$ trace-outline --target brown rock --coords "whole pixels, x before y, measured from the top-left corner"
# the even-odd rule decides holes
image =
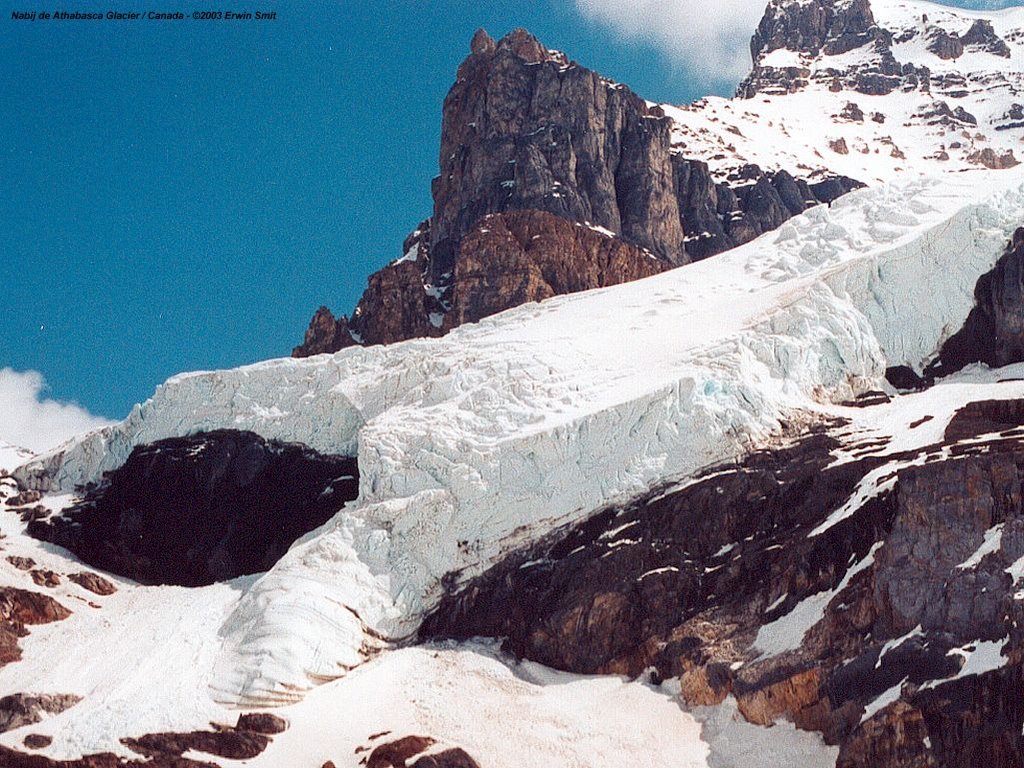
[[[23,508],[20,512],[20,517],[21,521],[26,523],[47,518],[51,513],[49,509],[41,505]]]
[[[107,596],[113,594],[117,591],[117,587],[110,581],[92,572],[85,571],[67,575],[68,579],[85,589],[98,595]]]
[[[14,496],[8,499],[6,503],[10,507],[20,507],[35,503],[42,499],[43,495],[40,491],[34,490],[23,490]]]
[[[19,660],[21,656],[18,640],[28,634],[26,625],[42,624],[64,619],[71,615],[70,611],[47,595],[11,587],[0,587],[0,666]]]
[[[420,754],[436,743],[435,739],[423,736],[409,736],[377,746],[370,754],[366,768],[406,768],[408,760]]]
[[[61,579],[59,575],[51,570],[37,569],[33,569],[30,573],[35,585],[52,588],[61,585]]]
[[[818,667],[795,672],[776,681],[777,671],[771,675],[772,682],[758,685],[751,690],[742,685],[735,688],[739,710],[748,721],[759,725],[768,726],[783,716],[799,721],[805,710],[815,707],[821,700],[821,686],[823,673]]]
[[[292,352],[292,357],[305,357],[325,353],[333,353],[347,346],[351,346],[354,342],[349,332],[347,317],[335,318],[327,307],[321,306],[316,312],[311,320],[302,344],[294,348]]]
[[[849,154],[849,149],[845,138],[840,138],[838,139],[829,141],[829,146],[832,151],[838,154],[845,155]]]
[[[25,736],[23,743],[26,748],[33,749],[42,749],[48,747],[52,742],[52,737],[47,735],[33,733]]]
[[[837,768],[859,768],[863,766],[898,766],[902,768],[932,768],[939,765],[932,751],[926,748],[924,742],[930,733],[920,710],[901,700],[897,700],[856,729],[851,737],[843,742],[841,752],[836,764]]]
[[[410,768],[480,768],[479,764],[467,753],[462,748],[454,748],[418,758]]]
[[[670,120],[653,116],[643,99],[543,46],[525,30],[514,30],[493,47],[481,46],[460,65],[457,80],[444,101],[439,174],[433,187],[434,207],[431,230],[432,280],[451,270],[462,236],[486,214],[511,210],[538,209],[575,221],[588,221],[606,228],[671,263],[684,263],[683,234],[674,190],[670,154]],[[573,171],[577,168],[588,168],[585,174]]]
[[[484,29],[480,28],[475,33],[471,42],[471,54],[479,56],[485,56],[493,54],[496,47],[495,42]]]
[[[80,696],[65,694],[39,694],[17,693],[0,698],[0,733],[12,730],[39,722],[48,715],[59,714],[82,700]]]
[[[67,609],[55,600],[43,594],[11,587],[0,587],[0,622],[10,622],[25,625],[43,624],[65,619],[71,615],[71,611]]]
[[[16,556],[9,556],[5,559],[16,568],[23,571],[27,571],[31,569],[35,566],[35,562],[32,558]]]
[[[195,731],[187,733],[160,733],[150,734],[137,738],[125,738],[120,741],[130,749],[145,756],[180,756],[185,752],[191,750],[234,760],[248,760],[260,755],[271,742],[266,735],[257,733],[232,729],[223,729],[215,731]]]
[[[246,713],[240,715],[237,722],[236,729],[240,731],[245,731],[268,735],[273,735],[286,731],[289,723],[281,717],[268,713]]]
[[[529,301],[539,301],[553,296],[622,283],[658,273],[667,268],[664,263],[617,239],[540,211],[517,211],[487,217],[463,239],[455,271],[450,322],[455,325],[475,321]]]
[[[1012,168],[1021,163],[1016,159],[1012,149],[998,154],[989,146],[983,149],[972,153],[967,158],[968,162],[994,170],[1002,170]]]

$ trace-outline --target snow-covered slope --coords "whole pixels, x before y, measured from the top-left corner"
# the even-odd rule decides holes
[[[668,476],[683,475],[761,443],[822,402],[847,399],[866,388],[878,388],[886,365],[925,362],[969,312],[974,281],[992,266],[1024,212],[1021,175],[1011,170],[994,181],[977,177],[912,180],[861,191],[796,219],[781,230],[714,260],[623,286],[525,306],[441,339],[350,351],[306,360],[276,360],[239,370],[177,376],[121,423],[31,463],[17,472],[24,483],[64,491],[120,464],[134,445],[185,432],[231,426],[304,443],[326,452],[359,452],[361,496],[325,527],[308,536],[270,571],[245,590],[219,630],[223,646],[209,679],[219,701],[255,704],[295,701],[316,683],[342,675],[383,644],[407,637],[443,591],[441,579],[453,570],[471,576],[515,544]]]
[[[755,73],[764,67],[767,80],[782,79],[783,85],[760,84],[750,98],[706,98],[685,107],[661,106],[675,120],[674,145],[683,154],[705,159],[716,176],[724,179],[748,162],[769,170],[785,169],[802,178],[834,171],[870,184],[900,176],[988,170],[983,164],[1015,150],[1020,161],[1024,123],[1024,8],[987,12],[954,9],[918,0],[872,0],[870,6],[878,26],[891,36],[892,44],[880,46],[873,40],[838,54],[781,48],[768,49],[755,57]],[[977,20],[990,22],[997,37],[1005,43],[1010,56],[1000,56],[977,45],[967,45],[956,59],[942,58],[929,49],[938,30],[963,36]],[[916,78],[885,94],[864,93],[849,82],[850,74],[879,68],[890,52],[899,66],[913,69]],[[801,4],[792,0],[772,0],[778,8]]]
[[[35,454],[28,450],[5,442],[0,439],[0,470],[12,471],[17,467],[31,459]]]

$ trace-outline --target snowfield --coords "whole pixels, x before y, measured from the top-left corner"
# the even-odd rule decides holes
[[[304,360],[282,359],[234,370],[176,376],[122,422],[30,462],[16,472],[23,483],[62,492],[121,464],[135,444],[213,428],[250,429],[269,438],[302,441],[324,452],[359,453],[361,495],[325,526],[303,538],[273,569],[239,592],[215,632],[216,659],[204,655],[192,674],[220,705],[293,704],[322,682],[342,676],[382,647],[411,638],[423,614],[442,595],[441,578],[449,572],[475,575],[510,548],[666,477],[681,476],[765,442],[784,428],[868,389],[880,388],[886,365],[924,363],[970,312],[974,281],[994,264],[1024,214],[1024,175],[1013,170],[996,176],[977,174],[903,181],[860,191],[792,220],[779,231],[711,260],[634,283],[521,307],[440,338],[345,352]],[[79,711],[66,738],[86,720]]]
[[[0,440],[0,470],[12,471],[17,467],[26,462],[34,456],[34,453],[26,449],[16,446],[10,444]]]
[[[756,62],[767,67],[792,67],[808,72],[809,85],[791,94],[773,90],[747,99],[705,98],[687,106],[659,105],[674,122],[673,145],[685,156],[706,159],[713,174],[722,181],[750,162],[766,170],[784,169],[801,178],[839,173],[872,185],[901,177],[924,176],[980,169],[975,154],[987,148],[999,154],[1014,149],[1017,161],[1024,160],[1019,130],[1000,130],[1013,122],[1006,115],[1011,103],[1024,103],[1024,9],[1018,7],[986,12],[951,8],[918,0],[870,0],[876,22],[894,35],[893,55],[899,63],[928,67],[936,81],[929,92],[921,89],[884,95],[870,95],[846,90],[831,92],[829,72],[860,68],[878,61],[881,55],[866,45],[843,54],[812,57],[800,51],[779,49],[766,53]],[[977,18],[991,22],[994,30],[1008,44],[1012,57],[1004,58],[970,46],[956,60],[944,60],[927,49],[929,34],[936,26],[963,35]],[[946,102],[950,109],[961,107],[976,120],[976,124],[954,120],[942,125],[931,115],[939,102]],[[848,102],[856,105],[864,115],[860,120],[843,117]],[[845,153],[832,146],[841,140],[845,142]]]

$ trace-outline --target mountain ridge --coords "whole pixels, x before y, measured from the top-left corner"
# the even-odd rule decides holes
[[[332,352],[349,345],[388,343],[419,336],[438,336],[465,322],[473,322],[527,301],[623,282],[709,256],[748,241],[817,203],[829,202],[860,183],[840,176],[803,180],[782,169],[768,174],[749,164],[728,180],[712,180],[706,162],[685,156],[672,146],[671,125],[664,110],[540,43],[525,30],[516,29],[497,42],[479,29],[443,106],[439,176],[433,180],[434,213],[406,239],[403,258],[370,277],[369,286],[351,317],[336,318],[323,306],[317,311],[295,356]],[[528,252],[512,265],[498,255],[506,243],[485,221],[499,215],[505,227],[518,228],[514,220],[531,217],[535,236],[545,238],[573,280],[538,278],[547,268]],[[620,266],[586,278],[598,253],[613,247],[621,253]],[[591,234],[574,232],[565,220],[618,243],[603,243]],[[471,248],[462,244],[471,233],[475,235]]]
[[[776,766],[906,768],[1016,768],[1024,763],[1024,342],[1024,166],[991,167],[968,160],[983,145],[998,159],[1024,126],[994,131],[1014,85],[986,92],[1002,72],[972,68],[942,111],[920,86],[877,95],[831,90],[834,77],[804,77],[794,91],[674,108],[645,103],[654,142],[667,130],[670,150],[700,148],[707,183],[753,192],[794,162],[811,178],[834,164],[862,174],[869,185],[805,210],[746,243],[677,268],[612,231],[537,209],[486,212],[462,234],[454,269],[481,286],[469,293],[423,290],[435,239],[473,219],[457,204],[442,231],[422,225],[405,244],[410,256],[379,281],[380,296],[427,312],[424,297],[488,315],[438,335],[173,377],[122,421],[31,460],[0,481],[0,646],[0,688],[20,693],[0,703],[0,717],[45,698],[67,708],[0,734],[0,759],[26,765],[227,764],[243,754],[254,768],[297,765],[513,768],[522,765]],[[243,438],[345,468],[345,494],[304,533],[282,531],[270,570],[193,587],[139,586],[121,574],[87,574],[67,552],[28,535],[42,527],[72,528],[87,511],[75,495],[112,504],[98,522],[119,529],[110,539],[145,554],[136,504],[97,497],[116,484],[173,513],[185,491],[246,484],[253,461],[204,456],[210,442]],[[859,47],[823,55],[824,46],[852,30],[823,21],[806,54],[811,75],[860,50],[874,68],[878,34],[860,11],[848,17]],[[521,35],[508,43],[504,66],[569,75],[570,61]],[[869,6],[875,25],[912,24],[918,35],[889,50],[931,39],[914,2],[878,0]],[[929,22],[970,49],[974,16],[929,12]],[[924,49],[949,89],[954,66],[1005,58],[985,49],[946,59]],[[1015,12],[991,19],[1016,63]],[[485,301],[490,282],[526,301],[500,312]],[[494,56],[500,43],[478,34],[471,56]],[[849,3],[804,0],[772,5],[797,11]],[[551,296],[544,291],[603,282],[599,288]],[[765,163],[754,179],[741,176],[753,157]],[[182,547],[207,551],[201,536]],[[253,722],[274,726],[252,738]],[[804,55],[778,47],[765,56]],[[946,143],[948,159],[928,158]]]

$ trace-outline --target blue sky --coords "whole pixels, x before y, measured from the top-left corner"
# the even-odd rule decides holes
[[[51,4],[4,0],[0,22],[0,175],[7,190],[0,200],[0,252],[4,255],[0,366],[41,372],[50,388],[43,396],[79,403],[94,413],[118,419],[167,377],[181,371],[228,367],[289,353],[320,303],[346,313],[353,307],[369,273],[398,256],[403,237],[430,212],[429,180],[436,172],[441,103],[477,26],[497,36],[523,25],[548,44],[655,100],[685,102],[710,91],[729,92],[733,77],[716,83],[694,65],[678,35],[650,37],[644,27],[613,32],[617,0],[506,2],[241,2],[238,8],[278,10],[272,22],[13,22],[10,13]],[[725,3],[721,30],[705,25],[703,45],[748,38],[749,0]],[[68,3],[68,10],[142,7],[122,1]]]

